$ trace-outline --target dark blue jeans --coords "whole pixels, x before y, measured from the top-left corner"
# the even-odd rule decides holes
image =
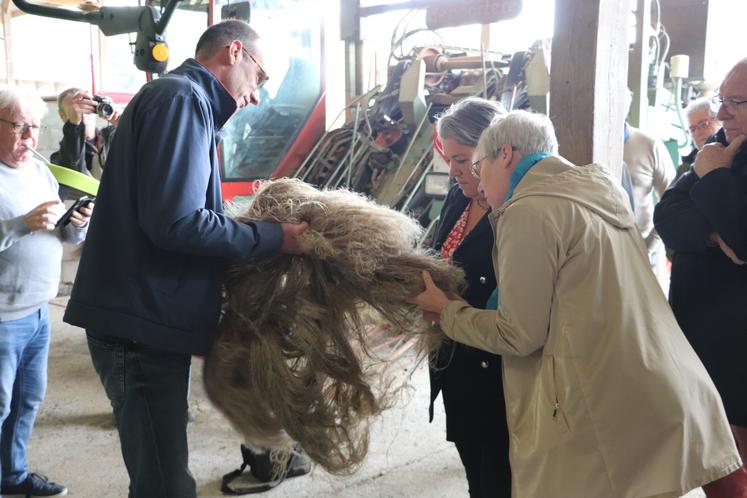
[[[26,452],[37,413],[45,394],[47,383],[47,365],[50,337],[47,304],[32,313],[20,319],[0,322],[0,422],[2,426],[0,434],[0,460],[2,471],[2,486],[9,486],[18,484],[25,480],[28,474],[27,469]]]
[[[100,377],[113,409],[117,424],[123,457],[130,479],[129,498],[196,498],[196,487],[194,479],[188,467],[187,418],[187,406],[191,359],[190,355],[159,350],[139,343],[88,331],[88,344],[94,367]]]

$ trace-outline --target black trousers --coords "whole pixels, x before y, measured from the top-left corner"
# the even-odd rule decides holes
[[[454,441],[466,471],[470,498],[511,498],[511,475],[508,452],[508,441],[498,441],[470,439]]]

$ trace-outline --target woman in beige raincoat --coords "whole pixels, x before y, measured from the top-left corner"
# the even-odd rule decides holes
[[[498,280],[498,311],[474,309],[459,299],[449,299],[425,273],[426,291],[412,300],[454,340],[503,356],[504,380],[510,440],[514,498],[611,498],[678,497],[695,488],[737,471],[741,464],[719,396],[703,366],[684,337],[649,266],[647,254],[621,189],[603,168],[596,165],[577,167],[556,155],[557,143],[551,122],[544,116],[516,110],[485,131],[476,150],[474,170],[481,178],[480,185],[494,210],[491,217],[496,237],[493,260]]]

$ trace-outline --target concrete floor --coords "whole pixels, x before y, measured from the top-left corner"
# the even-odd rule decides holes
[[[61,321],[67,298],[57,298],[50,303],[53,337],[49,361],[49,382],[47,396],[39,414],[29,450],[29,468],[68,486],[69,496],[88,498],[121,498],[127,495],[128,478],[122,461],[110,406],[91,364],[83,331]],[[264,495],[276,497],[294,496],[351,498],[356,497],[467,497],[466,479],[456,451],[444,438],[445,429],[443,407],[439,400],[433,424],[427,424],[428,380],[424,365],[413,371],[410,388],[403,391],[400,401],[375,422],[371,437],[369,455],[364,465],[356,474],[346,477],[331,476],[317,467],[309,475],[288,480]],[[238,467],[241,462],[239,446],[240,438],[207,400],[201,381],[202,361],[194,360],[191,405],[196,412],[196,420],[189,425],[190,465],[198,484],[198,496],[209,498],[226,496],[219,491],[221,476]],[[404,360],[404,368],[413,369],[412,360]]]
[[[70,497],[121,498],[127,495],[128,478],[120,455],[118,439],[108,401],[91,365],[83,331],[63,323],[61,319],[68,298],[56,298],[50,305],[53,333],[49,364],[49,383],[47,396],[39,414],[29,450],[30,468],[68,486]],[[464,497],[468,495],[463,469],[453,445],[445,441],[443,405],[438,400],[433,424],[427,424],[428,378],[424,364],[414,368],[413,360],[404,359],[402,369],[412,374],[409,388],[403,391],[400,401],[374,423],[368,458],[360,470],[350,477],[333,477],[317,467],[309,475],[288,480],[264,495],[278,498],[295,496],[348,498],[423,497]],[[239,466],[241,460],[238,436],[207,400],[201,381],[201,361],[194,360],[191,405],[196,413],[196,420],[189,425],[190,467],[196,478],[199,497],[214,498],[225,496],[219,490],[221,476]],[[687,498],[701,497],[700,490],[689,494]]]

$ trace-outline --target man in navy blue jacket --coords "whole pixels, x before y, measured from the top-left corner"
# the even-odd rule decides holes
[[[188,468],[187,400],[191,355],[207,353],[219,316],[221,287],[226,264],[231,260],[258,258],[279,253],[301,254],[297,238],[308,224],[240,223],[223,215],[217,146],[218,132],[237,108],[258,103],[258,90],[266,79],[259,36],[243,21],[230,20],[210,27],[198,41],[195,59],[189,59],[168,74],[145,85],[123,112],[105,167],[96,208],[64,321],[85,328],[93,364],[111,401],[118,428],[123,456],[131,479],[129,497],[187,498],[196,497],[195,482]]]

